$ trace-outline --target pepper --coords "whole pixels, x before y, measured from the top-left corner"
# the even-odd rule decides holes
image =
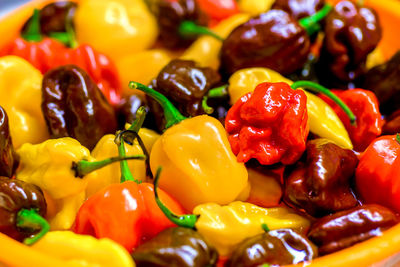
[[[207,115],[202,115],[187,119],[171,104],[165,96],[154,90],[136,82],[130,82],[131,89],[139,89],[155,99],[163,107],[166,120],[166,129],[162,136],[155,142],[150,155],[150,165],[153,175],[159,166],[163,166],[165,178],[161,184],[161,188],[175,197],[187,210],[191,210],[199,204],[211,202],[222,204],[227,204],[240,197],[248,198],[241,194],[248,189],[248,176],[247,171],[243,163],[238,163],[230,148],[225,130],[219,121]]]
[[[297,20],[299,20],[302,18],[310,16],[314,14],[324,7],[325,3],[325,0],[276,0],[272,6],[271,9],[280,9],[285,11],[288,13]]]
[[[370,144],[362,155],[355,174],[355,180],[356,188],[363,200],[367,203],[376,203],[390,208],[397,212],[400,212],[400,205],[399,201],[400,197],[400,192],[399,181],[400,173],[398,167],[400,163],[400,135],[393,135],[383,136],[376,139]]]
[[[14,239],[20,241],[24,241],[25,244],[32,244],[42,237],[50,228],[45,219],[43,218],[46,213],[46,201],[40,188],[32,184],[17,180],[4,177],[0,177],[0,232],[5,234]]]
[[[183,266],[192,267],[215,266],[218,259],[218,254],[215,248],[210,245],[198,232],[192,229],[181,227],[175,227],[166,229],[150,240],[138,246],[132,254],[132,257],[138,267],[143,266]]]
[[[41,93],[40,89],[41,87],[42,76],[39,71],[23,59],[13,56],[0,57],[0,91],[2,95],[0,105],[4,108],[8,115],[10,123],[10,131],[14,146],[17,148],[24,143],[38,143],[48,139],[48,135],[42,113],[40,109]]]
[[[239,0],[238,3],[240,12],[246,13],[255,16],[268,11],[271,7],[273,4],[275,0]]]
[[[399,109],[386,118],[385,122],[382,128],[382,133],[385,135],[392,135],[400,132],[400,109]]]
[[[275,266],[301,263],[302,262],[310,261],[318,256],[317,247],[303,235],[291,229],[282,229],[269,231],[269,228],[266,233],[260,234],[249,238],[240,243],[234,251],[226,267],[243,267],[260,266],[264,263]]]
[[[19,157],[15,151],[10,134],[8,119],[7,114],[4,109],[0,105],[0,156],[1,154],[0,163],[0,176],[3,176],[11,178],[14,175],[19,163]]]
[[[85,71],[74,65],[67,65],[49,71],[44,75],[42,85],[42,111],[44,115],[49,132],[52,138],[57,138],[70,136],[77,139],[83,145],[90,149],[92,149],[103,135],[115,132],[117,127],[117,123],[113,108],[105,99],[96,85],[90,78]]]
[[[198,5],[199,5],[201,10],[206,13],[211,20],[217,21],[228,18],[229,17],[238,13],[239,13],[238,5],[235,0],[197,0]]]
[[[307,97],[307,108],[309,125],[310,131],[320,137],[331,140],[340,146],[347,149],[352,149],[353,147],[348,134],[343,124],[332,108],[321,99],[313,94],[306,91],[304,91]],[[272,70],[264,68],[250,68],[237,71],[230,77],[228,89],[232,105],[242,96],[247,93],[252,92],[257,85],[264,82],[284,82],[292,86],[292,81],[282,76],[278,73]]]
[[[374,204],[372,205],[365,205],[326,216],[316,221],[312,226],[308,234],[309,239],[315,243],[318,247],[319,255],[325,255],[349,247],[376,236],[382,235],[382,232],[397,224],[399,221],[398,217],[390,210],[379,205]]]
[[[193,214],[187,215],[177,215],[171,211],[158,196],[157,188],[161,172],[161,168],[159,168],[155,176],[154,185],[154,192],[157,204],[167,217],[178,226],[195,229],[210,242],[211,245],[215,246],[221,256],[229,256],[236,246],[245,239],[263,232],[262,224],[267,224],[270,229],[290,228],[294,229],[305,230],[309,225],[309,221],[301,216],[284,207],[279,207],[266,209],[246,202],[235,201],[225,206],[221,206],[215,203],[208,203],[199,205],[194,208]]]
[[[356,117],[355,124],[351,124],[350,120],[343,110],[330,99],[328,97],[320,95],[321,98],[332,107],[345,126],[350,136],[352,142],[356,151],[364,151],[369,144],[377,137],[381,135],[382,131],[383,120],[379,110],[379,104],[377,98],[373,92],[361,89],[354,89],[350,90],[332,90],[330,91],[340,98],[354,113]]]
[[[49,219],[51,225],[53,229],[69,229],[73,222],[76,213],[85,198],[84,192],[87,186],[89,180],[96,179],[94,176],[98,176],[98,173],[93,171],[106,165],[116,161],[116,159],[93,162],[94,160],[90,155],[89,150],[74,139],[67,137],[56,139],[50,139],[40,144],[34,145],[27,143],[22,146],[17,151],[20,157],[20,165],[16,175],[17,179],[37,185],[49,195],[53,199],[57,202],[57,209],[55,217]],[[143,155],[132,158],[144,159]]]
[[[28,31],[22,35],[22,38],[18,37],[1,51],[0,55],[15,55],[23,58],[27,60],[44,74],[51,69],[62,65],[73,64],[77,65],[88,72],[89,76],[94,80],[107,98],[113,104],[118,103],[121,92],[119,81],[116,68],[107,56],[98,52],[88,45],[80,45],[75,48],[73,33],[68,35],[69,40],[74,48],[69,48],[54,39],[42,38],[39,28],[39,19],[38,10],[35,10],[31,25]]]
[[[367,71],[365,65],[368,54],[374,50],[381,39],[382,31],[378,16],[373,9],[358,5],[350,1],[340,1],[335,6],[331,13],[325,19],[324,28],[325,36],[320,55],[320,66],[316,69],[320,70],[320,75],[329,86],[334,84],[330,84],[331,81],[339,79],[344,82],[351,82]]]
[[[325,139],[315,139],[307,142],[306,159],[297,163],[291,171],[287,172],[285,180],[285,194],[284,199],[286,203],[305,211],[312,216],[316,217],[351,208],[358,204],[357,200],[350,185],[358,163],[358,159],[353,151],[341,148]]]
[[[120,58],[143,51],[151,47],[154,43],[158,35],[158,29],[156,19],[150,12],[143,0],[86,0],[79,3],[74,20],[77,39],[79,43],[89,43],[93,48],[106,54],[115,62]]]

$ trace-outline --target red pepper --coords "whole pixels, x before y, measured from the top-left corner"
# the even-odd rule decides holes
[[[341,108],[330,99],[323,95],[319,95],[323,100],[331,106],[340,118],[349,134],[350,137],[356,151],[364,151],[369,144],[378,136],[381,135],[383,122],[384,122],[379,111],[379,104],[377,98],[373,92],[371,91],[360,89],[354,89],[350,90],[331,90],[331,92],[338,96],[352,110],[356,117],[355,124],[351,124],[350,120],[342,108]]]
[[[19,37],[0,51],[0,56],[11,55],[18,56],[27,60],[44,74],[51,69],[64,65],[72,64],[76,65],[85,70],[96,83],[111,104],[115,105],[119,103],[122,92],[116,67],[112,61],[107,56],[96,51],[90,45],[80,45],[75,48],[68,48],[58,41],[54,39],[46,38],[41,37],[37,23],[39,19],[37,9],[35,12],[31,24],[37,27],[28,26],[28,33],[22,33],[23,38]],[[71,43],[76,43],[71,41]]]
[[[255,89],[253,93],[249,93],[241,97],[231,108],[228,112],[225,123],[225,127],[229,135],[229,140],[233,151],[237,156],[238,162],[246,162],[252,158],[257,159],[262,165],[269,165],[280,162],[284,164],[293,164],[300,158],[306,147],[306,140],[309,133],[307,107],[307,97],[303,91],[291,89],[289,85],[285,83],[261,83]]]
[[[216,20],[218,21],[229,17],[240,12],[237,4],[235,0],[197,0],[201,10],[207,14],[212,20]]]
[[[399,213],[400,211],[400,134],[379,137],[371,143],[361,157],[356,170],[356,187],[363,200],[367,203],[376,203],[390,208]]]

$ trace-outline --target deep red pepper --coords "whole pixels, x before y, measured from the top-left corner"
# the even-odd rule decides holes
[[[373,92],[371,91],[360,89],[353,89],[351,90],[331,90],[331,92],[338,96],[344,103],[348,105],[355,115],[356,119],[355,124],[351,124],[349,118],[341,108],[330,99],[323,95],[319,95],[322,99],[332,107],[343,123],[350,136],[352,142],[356,151],[364,151],[369,144],[378,136],[382,133],[382,126],[384,122],[379,111],[379,104],[377,98]]]
[[[240,12],[236,1],[234,0],[196,0],[199,5],[201,10],[207,14],[211,19],[211,20],[215,20],[218,21],[229,17]]]
[[[306,108],[307,98],[303,91],[291,89],[289,85],[285,83],[261,83],[255,89],[253,93],[249,93],[241,97],[232,107],[228,112],[225,123],[225,127],[229,135],[229,140],[233,151],[237,156],[238,162],[246,162],[252,158],[257,159],[262,165],[269,165],[280,162],[284,164],[293,164],[300,158],[306,147],[306,140],[309,132],[307,106]]]

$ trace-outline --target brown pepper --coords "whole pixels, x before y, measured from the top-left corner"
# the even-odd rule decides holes
[[[0,156],[1,154],[0,163],[0,176],[10,177],[10,178],[14,175],[15,171],[18,166],[19,162],[19,157],[14,148],[12,142],[9,129],[8,116],[4,109],[0,105]]]
[[[44,216],[46,213],[47,205],[43,194],[40,188],[35,185],[24,182],[20,180],[5,178],[7,177],[0,177],[0,232],[5,234],[14,239],[20,241],[38,231],[36,230],[17,227],[17,215],[20,210],[25,209],[35,209],[39,215]]]
[[[223,43],[220,56],[221,60],[221,69],[224,74],[230,75],[240,69],[250,67],[263,67],[270,68],[284,75],[289,74],[301,68],[307,60],[310,49],[310,40],[304,28],[293,18],[286,12],[282,10],[272,10],[253,18],[233,30]]]
[[[354,208],[349,210],[338,212],[332,215],[329,215],[318,220],[313,224],[308,234],[309,239],[315,243],[319,248],[319,255],[325,255],[349,247],[355,244],[366,240],[372,237],[381,235],[383,231],[391,227],[399,222],[398,218],[391,210],[379,205],[371,204]]]
[[[325,0],[276,0],[272,6],[271,9],[280,9],[285,11],[295,18],[297,20],[315,14],[318,10],[322,9],[325,4]]]
[[[159,267],[168,266],[185,266],[190,267],[215,266],[219,257],[216,249],[209,245],[205,239],[196,231],[192,229],[180,227],[173,227],[165,230],[152,239],[142,244],[136,248],[132,254],[132,258],[134,259],[136,266],[140,267],[147,266]]]
[[[317,247],[313,244],[304,236],[291,229],[281,229],[279,230],[272,230],[267,232],[247,239],[240,243],[232,254],[232,256],[227,265],[233,267],[247,267],[260,266],[265,263],[275,266],[294,264],[312,260],[318,256]]]
[[[393,135],[399,133],[400,133],[400,109],[392,113],[387,119],[386,117],[385,123],[382,128],[382,134],[385,135]]]
[[[334,212],[351,208],[357,205],[357,200],[354,195],[350,186],[350,181],[354,174],[358,162],[358,158],[352,150],[343,149],[326,139],[315,139],[307,143],[306,156],[305,162],[298,162],[285,180],[285,186],[284,199],[287,204],[305,210],[308,214],[318,217]]]
[[[83,145],[90,149],[94,148],[98,140],[104,135],[108,133],[115,133],[117,126],[117,121],[113,109],[97,86],[91,79],[85,71],[74,65],[66,65],[49,71],[44,76],[42,84],[42,109],[51,138],[57,138],[70,136],[76,139]]]

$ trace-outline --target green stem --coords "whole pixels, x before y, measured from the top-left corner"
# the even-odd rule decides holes
[[[208,101],[208,97],[209,96],[205,95],[202,100],[202,108],[206,114],[211,114],[215,111],[214,110],[212,107],[208,106],[207,101]]]
[[[181,227],[195,229],[195,225],[199,217],[200,216],[192,214],[186,215],[176,215],[163,204],[158,195],[158,183],[162,169],[160,166],[157,170],[154,182],[154,189],[155,199],[158,206],[168,219],[175,224]]]
[[[76,177],[82,178],[89,173],[104,167],[115,162],[126,160],[145,160],[146,157],[143,155],[133,155],[135,156],[119,157],[112,157],[104,160],[92,162],[85,160],[81,160],[77,162],[73,162],[71,167],[74,172]]]
[[[296,89],[301,87],[307,89],[309,89],[315,92],[324,94],[324,95],[328,97],[332,100],[338,105],[339,105],[349,118],[352,125],[355,125],[356,118],[354,114],[348,106],[339,98],[328,89],[327,88],[313,82],[307,81],[295,81],[291,86],[292,89]]]
[[[326,3],[324,7],[314,14],[308,17],[303,18],[299,20],[299,24],[304,28],[305,28],[309,36],[320,30],[319,22],[323,19],[329,14],[332,9],[332,6]]]
[[[226,85],[222,85],[222,86],[211,89],[208,91],[207,96],[210,98],[217,98],[224,97],[228,95],[228,89],[227,91],[228,86],[227,83]]]
[[[34,9],[33,15],[31,19],[31,20],[27,26],[27,30],[21,34],[22,38],[23,38],[28,41],[33,42],[40,42],[42,39],[40,27],[40,12],[38,9]]]
[[[68,18],[66,22],[65,29],[66,27],[66,32],[53,32],[49,33],[49,36],[55,39],[56,39],[65,45],[71,48],[74,48],[78,46],[78,43],[76,39],[74,30],[72,26],[72,18]]]
[[[400,145],[400,135],[398,132],[396,136],[396,140]]]
[[[48,223],[43,217],[39,215],[36,209],[21,209],[18,213],[17,215],[16,222],[17,227],[22,228],[37,230],[41,229],[38,233],[28,238],[25,238],[23,242],[27,245],[31,245],[33,244],[43,237],[50,229],[50,227]]]
[[[164,111],[164,115],[166,120],[166,124],[165,128],[167,129],[172,126],[180,122],[185,119],[187,118],[181,114],[178,110],[165,96],[158,92],[142,84],[135,82],[131,81],[128,86],[132,89],[137,89],[144,92],[151,97],[157,101],[162,107]]]
[[[269,232],[270,230],[267,224],[263,223],[261,226],[262,228],[265,232]]]
[[[197,25],[195,22],[191,21],[183,21],[179,26],[178,31],[180,35],[184,38],[191,37],[197,35],[207,35],[212,37],[220,41],[224,41],[224,39],[220,36],[208,28],[203,26]]]

